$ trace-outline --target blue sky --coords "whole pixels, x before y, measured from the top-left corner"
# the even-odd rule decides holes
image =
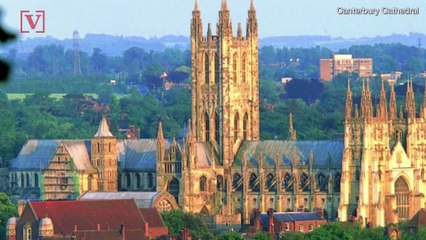
[[[369,36],[388,35],[393,33],[406,34],[413,32],[426,33],[426,0],[254,0],[258,15],[260,37],[307,35],[328,35],[349,38]],[[1,0],[0,5],[2,12],[2,23],[15,30],[19,29],[21,10],[46,10],[46,33],[40,35],[30,34],[25,37],[42,36],[49,35],[60,38],[70,38],[75,28],[79,31],[81,37],[88,33],[102,33],[116,35],[150,37],[172,34],[189,36],[189,25],[195,0],[35,0]],[[374,8],[391,7],[407,8],[405,7],[420,8],[420,14],[411,16],[391,16],[387,15],[371,16],[343,16],[337,14],[337,7],[351,8],[356,7]],[[199,0],[199,6],[201,11],[204,27],[208,22],[216,23],[221,0]],[[250,0],[228,0],[232,20],[236,31],[236,24],[240,22],[245,23]]]

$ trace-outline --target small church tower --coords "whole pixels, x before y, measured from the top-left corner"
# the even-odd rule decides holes
[[[117,156],[117,140],[110,131],[107,121],[105,117],[103,117],[99,126],[96,135],[92,138],[91,147],[91,156],[92,165],[97,169],[98,173],[98,191],[103,192],[117,192],[117,165],[118,161]]]

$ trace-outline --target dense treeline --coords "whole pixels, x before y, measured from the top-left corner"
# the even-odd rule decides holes
[[[164,121],[165,132],[167,137],[179,136],[183,127],[191,116],[191,94],[189,90],[177,88],[167,91],[162,87],[161,72],[168,72],[168,79],[176,83],[190,83],[190,52],[176,49],[168,49],[163,52],[148,52],[138,48],[130,48],[119,57],[106,56],[100,49],[94,49],[93,54],[80,53],[82,76],[73,76],[72,62],[74,57],[71,51],[55,45],[37,47],[26,59],[16,59],[16,51],[11,50],[6,57],[14,67],[14,73],[8,84],[0,86],[3,92],[38,93],[23,99],[9,100],[5,93],[0,93],[0,157],[5,160],[13,159],[27,139],[36,138],[89,138],[93,135],[102,114],[108,114],[112,130],[119,137],[118,130],[134,125],[141,129],[141,138],[155,138],[159,119]],[[333,139],[342,137],[343,127],[343,116],[347,79],[351,77],[355,103],[359,101],[361,81],[355,76],[340,75],[330,82],[317,81],[319,58],[330,56],[331,51],[323,48],[299,49],[277,49],[265,47],[260,50],[260,126],[262,139],[289,139],[288,116],[292,111],[298,139]],[[375,66],[384,72],[398,70],[415,73],[424,69],[424,54],[422,49],[394,44],[383,44],[374,46],[355,46],[340,52],[350,52],[356,57],[373,57]],[[370,80],[373,93],[373,104],[377,103],[381,80],[377,78]],[[414,86],[418,103],[422,102],[423,80],[416,78]],[[399,84],[396,88],[398,96],[398,106],[403,105],[405,86]],[[281,84],[280,79],[284,76],[293,76],[294,80],[286,84]],[[64,98],[49,97],[49,93],[68,93]],[[86,93],[94,93],[99,97],[95,100],[85,97]],[[118,85],[110,85],[110,79],[117,79]]]
[[[298,232],[294,233],[288,232],[283,232],[278,234],[278,239],[287,240],[357,240],[361,239],[366,240],[385,240],[390,239],[390,233],[396,229],[400,235],[398,239],[403,240],[426,239],[426,228],[421,228],[415,233],[409,233],[406,223],[402,223],[397,226],[390,226],[386,228],[381,227],[367,228],[362,228],[356,223],[342,223],[336,222],[326,224],[307,233],[302,233]],[[181,212],[183,211],[172,211],[170,212],[163,212],[162,216],[165,223],[169,228],[169,233],[173,235],[180,235],[185,227],[189,227],[191,234],[194,239],[241,240],[245,239],[241,233],[235,232],[226,232],[222,230],[216,234],[207,226],[202,216]],[[253,235],[253,240],[271,240],[275,238],[269,233],[263,232],[259,232]]]

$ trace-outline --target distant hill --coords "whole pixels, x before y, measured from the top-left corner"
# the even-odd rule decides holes
[[[308,48],[318,46],[325,47],[335,51],[343,48],[347,48],[353,45],[373,45],[379,43],[399,43],[410,46],[418,46],[419,44],[426,43],[426,34],[420,33],[409,33],[408,35],[398,34],[394,34],[387,36],[365,37],[351,39],[347,39],[339,37],[323,36],[318,35],[306,36],[283,36],[260,38],[260,46],[271,46],[279,48],[283,47],[294,48]],[[147,39],[142,37],[126,36],[117,36],[102,34],[87,34],[84,38],[80,39],[79,44],[81,50],[90,54],[94,48],[101,48],[105,54],[114,56],[119,55],[131,47],[138,47],[143,48],[148,51],[152,50],[157,51],[161,51],[169,47],[176,47],[182,49],[189,49],[189,38],[185,36],[166,35],[160,38],[151,38]],[[19,41],[8,46],[2,51],[5,52],[12,48],[19,49],[18,55],[24,56],[33,50],[37,45],[58,44],[63,45],[66,49],[71,49],[73,45],[73,39],[65,39],[61,40],[49,36],[42,38],[33,38]]]

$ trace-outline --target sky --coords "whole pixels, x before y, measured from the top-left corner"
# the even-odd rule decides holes
[[[20,27],[20,10],[27,10],[31,12],[38,10],[45,10],[45,33],[37,33],[23,34],[20,38],[47,36],[51,36],[62,39],[72,37],[73,30],[78,30],[81,38],[88,33],[117,35],[121,36],[158,37],[171,34],[189,36],[190,30],[189,25],[194,4],[194,0],[1,0],[0,5],[2,12],[1,21],[7,28],[18,32]],[[319,35],[329,35],[333,37],[355,38],[364,37],[384,36],[392,34],[406,34],[413,32],[426,33],[426,0],[254,0],[259,24],[259,34],[260,38],[276,36]],[[340,15],[336,12],[339,7],[346,8],[378,8],[389,7],[408,8],[420,8],[420,15],[387,15],[381,14],[377,16],[359,15]],[[198,0],[205,30],[209,21],[214,27],[218,17],[218,12],[221,0]],[[235,30],[238,22],[242,22],[244,27],[250,0],[227,0]]]

